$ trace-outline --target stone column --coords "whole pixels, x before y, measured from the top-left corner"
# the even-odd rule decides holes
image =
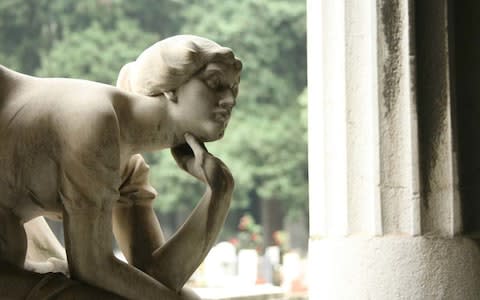
[[[310,227],[310,299],[480,299],[480,250],[475,241],[463,235],[461,205],[458,189],[457,155],[455,149],[455,128],[452,117],[451,77],[449,32],[450,12],[447,0],[408,1],[404,0],[312,0],[308,2],[309,120]]]

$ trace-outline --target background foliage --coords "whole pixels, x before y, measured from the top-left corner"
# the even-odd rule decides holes
[[[224,140],[207,146],[211,152],[222,158],[231,169],[236,179],[236,189],[232,216],[226,232],[235,230],[238,219],[244,212],[251,210],[257,219],[261,216],[256,210],[265,201],[274,201],[282,207],[283,215],[293,220],[307,218],[306,95],[306,23],[305,0],[254,0],[232,1],[197,0],[191,1],[169,0],[158,1],[152,0],[1,0],[0,5],[0,64],[21,72],[42,76],[58,76],[82,78],[113,84],[122,65],[135,59],[141,51],[154,42],[170,35],[184,33],[201,35],[231,47],[244,63],[237,107]],[[161,195],[156,203],[159,214],[166,216],[190,211],[201,196],[202,188],[175,166],[169,151],[145,154],[151,165],[151,181]]]

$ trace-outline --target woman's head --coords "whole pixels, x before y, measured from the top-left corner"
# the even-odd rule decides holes
[[[179,35],[160,41],[144,51],[137,60],[124,66],[119,75],[117,86],[127,91],[148,96],[158,96],[163,94],[171,103],[169,111],[170,119],[174,122],[180,136],[187,131],[203,141],[213,141],[222,137],[229,121],[232,108],[235,104],[242,65],[239,59],[235,57],[231,49],[221,46],[214,42],[204,38],[188,35]]]
[[[154,96],[174,91],[206,67],[209,63],[221,63],[221,65],[234,71],[237,75],[237,86],[240,79],[240,74],[242,67],[241,61],[235,57],[231,49],[221,46],[210,40],[196,36],[190,35],[178,35],[160,41],[148,48],[138,57],[136,61],[125,65],[120,72],[117,82],[117,86],[128,91],[148,96]]]

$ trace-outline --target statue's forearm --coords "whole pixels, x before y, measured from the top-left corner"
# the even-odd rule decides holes
[[[143,271],[150,262],[152,254],[155,250],[162,246],[164,242],[163,234],[159,223],[151,205],[143,205],[123,206],[119,205],[113,209],[113,230],[117,241],[125,257],[129,263]]]
[[[200,202],[186,221],[170,240],[163,246],[153,253],[151,267],[147,272],[152,276],[170,288],[177,291],[181,289],[186,282],[203,260],[213,245],[223,225],[229,209],[233,189],[233,185],[227,184],[214,187],[208,186]]]
[[[209,206],[207,211],[206,220],[207,222],[205,230],[206,252],[210,250],[217,238],[223,226],[229,210],[232,197],[233,189],[226,188],[218,189],[210,189],[210,193],[208,191],[204,194],[206,195],[210,194],[210,199],[208,201]]]

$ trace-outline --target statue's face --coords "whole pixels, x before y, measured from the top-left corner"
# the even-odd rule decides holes
[[[238,74],[233,71],[223,67],[219,64],[209,64],[205,70],[188,81],[177,90],[177,103],[175,106],[175,113],[183,130],[192,134],[202,141],[206,142],[217,140],[223,137],[226,128],[228,124],[235,101],[238,78]]]

